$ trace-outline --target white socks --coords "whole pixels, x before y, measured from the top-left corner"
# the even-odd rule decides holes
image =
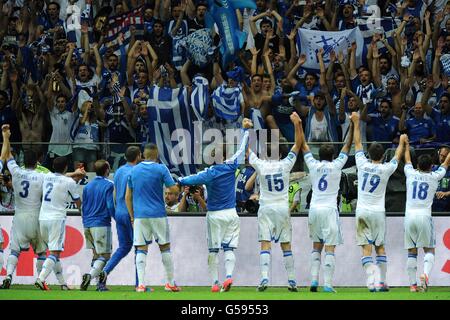
[[[136,253],[136,258],[135,262],[137,271],[138,279],[138,286],[140,285],[144,285],[146,263],[147,253],[147,251],[143,250],[137,250]]]
[[[210,249],[210,251],[208,257],[208,267],[210,275],[212,279],[212,283],[215,284],[219,282],[218,269],[218,249]]]
[[[39,278],[41,281],[45,281],[46,279],[52,271],[56,262],[58,258],[57,257],[53,255],[49,255],[45,261],[43,265],[41,273],[39,274]]]
[[[4,255],[3,250],[0,250],[0,272],[1,272],[3,267],[4,261]],[[1,233],[1,228],[0,231]]]
[[[283,257],[284,263],[287,273],[288,277],[288,281],[295,281],[295,275],[294,260],[293,256],[292,251],[288,250],[289,251],[283,251]]]
[[[59,284],[61,285],[65,285],[65,279],[64,279],[62,266],[59,258],[58,258],[54,266],[53,270],[57,279]]]
[[[226,275],[227,278],[232,278],[233,273],[235,265],[236,259],[233,249],[226,249],[228,250],[224,251],[224,260]]]
[[[166,274],[166,278],[168,283],[172,286],[174,285],[174,269],[173,262],[171,254],[170,249],[162,252],[161,253],[162,261]]]
[[[380,282],[381,284],[385,284],[386,283],[387,265],[387,259],[386,255],[377,255],[376,258],[376,262],[378,267],[380,271]]]
[[[429,277],[429,275],[433,267],[435,259],[435,255],[433,253],[429,252],[430,253],[426,253],[424,257],[424,272],[427,277]]]
[[[106,263],[106,259],[103,257],[98,257],[94,262],[89,273],[90,274],[92,279],[97,278],[103,269]]]
[[[332,287],[332,281],[334,273],[335,265],[335,258],[334,253],[325,252],[324,267],[324,286],[328,287]]]
[[[7,275],[12,275],[14,272],[16,268],[18,262],[18,258],[20,254],[20,253],[12,251],[8,257],[7,262],[7,268],[6,266],[7,271]],[[40,273],[39,271],[38,275]]]
[[[269,279],[269,273],[271,257],[271,251],[263,250],[260,253],[260,264],[261,276],[261,280],[265,279]]]
[[[319,273],[321,264],[321,252],[317,251],[318,250],[313,250],[311,254],[311,275],[312,281],[318,281],[319,277]]]
[[[409,279],[410,285],[417,285],[417,254],[408,254],[407,265],[407,271]]]

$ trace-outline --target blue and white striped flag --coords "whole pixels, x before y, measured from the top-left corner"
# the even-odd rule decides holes
[[[144,33],[144,19],[142,15],[142,6],[133,10],[127,12],[121,15],[113,16],[108,19],[108,30],[106,38],[105,36],[105,41],[102,47],[112,47],[114,51],[120,54],[119,50],[119,46],[118,37],[121,32],[124,36],[123,44],[127,48],[131,38],[131,33],[129,29],[132,24],[136,30],[135,40],[142,40]]]
[[[199,76],[195,76],[192,82],[193,89],[191,95],[191,106],[193,111],[196,116],[198,121],[206,120],[210,100],[209,87],[209,83],[206,78]]]
[[[194,163],[194,138],[192,137],[193,127],[188,102],[188,94],[186,88],[178,88],[174,89],[166,87],[162,88],[154,85],[150,90],[150,95],[147,104],[149,127],[149,141],[157,145],[161,162],[168,166],[169,170],[173,173],[184,176],[197,172]],[[177,158],[177,150],[173,148],[179,147],[183,142],[189,154],[184,154],[182,164]],[[181,140],[178,135],[177,141],[172,141],[172,136],[176,129],[186,129],[189,133],[189,138],[186,134]]]
[[[241,111],[240,98],[242,94],[242,89],[239,87],[235,87],[231,88],[223,84],[214,90],[212,96],[213,106],[217,117],[229,121],[235,121],[239,118]]]
[[[394,18],[358,18],[357,21],[358,28],[359,28],[364,39],[364,44],[367,45],[371,43],[372,37],[375,33],[382,33],[392,46],[393,44],[393,35],[396,28],[400,25],[401,21],[397,18],[393,19]],[[384,47],[382,44],[378,44],[379,47]]]

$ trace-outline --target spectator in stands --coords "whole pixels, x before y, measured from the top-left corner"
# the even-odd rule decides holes
[[[450,144],[450,93],[444,92],[440,98],[437,108],[433,108],[426,104],[423,105],[426,113],[430,116],[434,123],[434,128],[436,133],[436,137],[435,141],[441,143]]]
[[[74,167],[78,167],[79,163],[83,162],[87,163],[86,171],[94,171],[94,164],[97,159],[97,153],[101,147],[97,144],[100,140],[99,121],[104,121],[105,117],[105,112],[100,107],[97,99],[94,104],[92,101],[85,101],[81,107],[81,110],[76,113],[78,118],[74,125],[75,132],[72,133],[74,143],[73,148],[73,155]]]
[[[176,212],[180,212],[179,209],[180,202],[178,201],[179,197],[179,191],[175,192],[174,191],[170,191],[170,189],[166,188],[165,191],[165,206],[166,212],[171,213]]]
[[[446,174],[442,180],[440,180],[439,184],[434,200],[433,199],[432,211],[437,212],[450,212],[450,170],[447,169]],[[442,164],[445,160],[447,156],[450,151],[450,147],[445,146],[440,148],[438,154],[439,160],[439,164]],[[440,167],[438,165],[434,165],[432,170],[435,171]]]
[[[167,63],[171,63],[172,59],[172,39],[168,36],[164,34],[164,27],[163,22],[159,20],[155,20],[153,25],[153,29],[151,33],[146,35],[145,41],[148,41],[156,53],[156,55],[158,58],[158,64],[163,65]]]
[[[13,189],[11,175],[10,173],[6,168],[3,174],[0,173],[0,211],[14,211],[15,207],[14,197],[14,193]]]
[[[208,8],[206,2],[202,1],[198,2],[195,8],[195,13],[190,15],[189,17],[188,24],[188,33],[190,34],[196,31],[197,30],[202,29],[206,27],[205,16]]]
[[[406,105],[402,106],[402,115],[399,124],[399,130],[403,132],[406,131],[408,135],[410,144],[412,146],[417,146],[424,145],[431,142],[435,140],[436,135],[436,131],[432,122],[430,119],[424,119],[424,113],[423,106],[421,102],[415,104],[413,111],[413,117],[406,120],[407,107]]]
[[[386,99],[382,99],[379,104],[378,110],[377,112],[368,114],[367,112],[367,108],[364,108],[360,118],[368,124],[369,128],[370,135],[368,135],[368,141],[387,142],[393,142],[398,139],[399,118],[393,115],[392,110],[392,104],[390,100]],[[384,145],[385,148],[390,146],[388,145]]]
[[[205,191],[203,186],[185,186],[178,208],[178,212],[206,212],[206,204]]]
[[[245,204],[250,198],[250,197],[254,192],[254,186],[247,188],[247,182],[252,179],[254,180],[256,177],[255,169],[246,161],[246,165],[242,169],[238,169],[236,175],[236,203],[237,211],[240,212],[244,211]]]

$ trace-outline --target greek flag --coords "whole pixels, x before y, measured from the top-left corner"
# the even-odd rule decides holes
[[[400,25],[401,21],[397,18],[374,18],[368,17],[370,18],[361,18],[357,19],[357,24],[359,28],[364,39],[364,44],[367,45],[371,43],[372,37],[375,33],[379,33],[383,34],[390,44],[393,46],[393,35],[396,28]],[[380,43],[377,45],[380,47],[385,47]]]
[[[306,55],[306,62],[302,67],[306,69],[315,70],[319,70],[319,62],[317,56],[319,49],[323,48],[324,52],[323,57],[326,67],[329,63],[331,50],[337,53],[341,50],[346,56],[347,52],[347,48],[349,48],[354,41],[357,45],[356,58],[357,66],[362,65],[362,59],[364,40],[360,30],[357,28],[341,31],[333,32],[327,32],[300,28],[298,31],[297,44],[299,53]]]
[[[216,89],[214,91],[212,96],[213,106],[217,117],[229,121],[236,121],[239,117],[241,112],[240,97],[242,93],[242,89],[239,87],[230,88],[223,84]]]
[[[184,176],[195,173],[194,159],[193,155],[194,151],[194,138],[192,137],[193,127],[189,109],[187,89],[183,88],[172,89],[167,87],[161,88],[157,86],[153,86],[150,90],[147,105],[148,109],[149,137],[148,141],[156,144],[158,148],[161,162],[165,164],[169,169],[173,173]],[[183,129],[187,130],[189,134],[173,137],[177,141],[172,141],[172,137],[176,129]],[[188,153],[181,155],[182,161],[178,160],[178,148],[183,145]]]
[[[206,120],[207,113],[210,100],[209,87],[209,83],[206,78],[199,76],[195,76],[192,82],[193,89],[191,95],[191,106],[194,113],[198,121]]]

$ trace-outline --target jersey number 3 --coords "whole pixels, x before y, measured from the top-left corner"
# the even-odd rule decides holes
[[[281,192],[284,188],[284,184],[281,173],[277,174],[271,175],[266,175],[265,178],[267,181],[268,187],[268,189],[271,193],[275,188],[275,191]],[[272,187],[273,185],[273,189]]]

